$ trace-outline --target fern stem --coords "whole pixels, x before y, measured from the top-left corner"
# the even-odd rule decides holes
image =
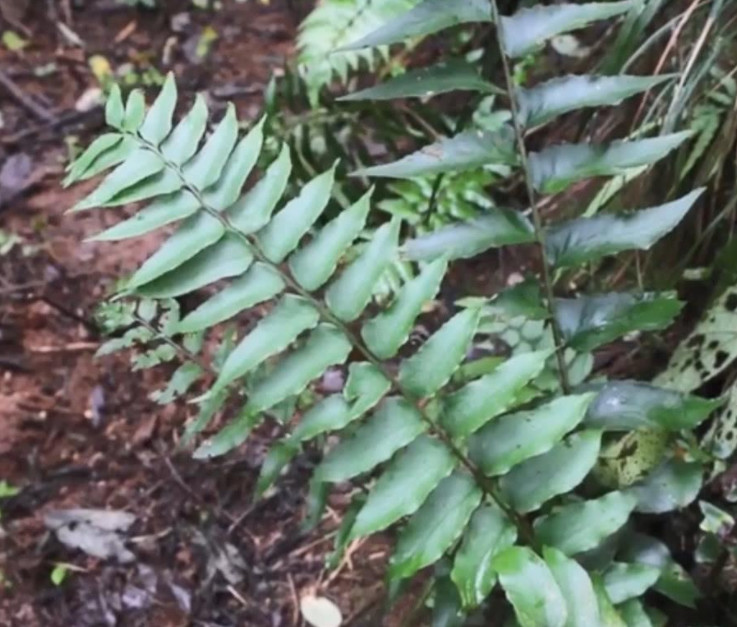
[[[368,362],[378,368],[391,384],[391,391],[399,394],[416,409],[422,420],[427,426],[428,432],[436,437],[471,475],[478,486],[488,497],[492,499],[516,526],[519,534],[527,540],[532,546],[537,547],[534,532],[529,522],[507,504],[500,494],[492,478],[486,477],[445,431],[432,419],[426,410],[423,402],[417,400],[405,390],[394,373],[390,371],[386,364],[371,351],[348,325],[335,315],[324,303],[302,287],[294,278],[290,272],[268,258],[262,251],[256,238],[251,234],[245,233],[235,226],[226,215],[208,204],[201,191],[194,186],[187,180],[179,166],[168,161],[157,147],[136,135],[132,135],[143,147],[156,153],[162,160],[178,177],[183,187],[195,197],[203,210],[221,223],[226,230],[237,237],[249,248],[255,259],[271,268],[280,274],[289,289],[310,302],[322,318],[339,329]]]
[[[565,361],[565,344],[557,318],[552,275],[545,256],[545,236],[542,219],[529,168],[528,157],[524,139],[524,134],[520,118],[509,61],[503,47],[500,31],[501,17],[497,0],[489,0],[493,21],[496,25],[497,43],[503,67],[506,88],[524,178],[527,196],[532,213],[535,236],[540,250],[542,270],[542,281],[547,301],[546,305],[550,321],[555,347],[555,351],[558,368],[558,375],[562,389],[567,395],[572,390]]]

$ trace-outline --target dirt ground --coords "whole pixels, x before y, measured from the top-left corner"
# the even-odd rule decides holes
[[[92,358],[101,341],[93,316],[94,308],[120,274],[137,266],[156,245],[161,234],[115,246],[83,242],[121,217],[114,212],[63,215],[90,186],[62,189],[60,180],[73,140],[83,144],[103,127],[100,107],[78,111],[98,82],[88,66],[92,55],[103,55],[113,69],[129,62],[138,71],[150,66],[175,72],[185,101],[196,91],[206,91],[214,114],[233,99],[243,120],[257,116],[264,84],[291,53],[296,19],[284,2],[224,1],[221,11],[194,10],[188,2],[163,2],[164,9],[156,12],[89,0],[83,3],[37,2],[20,19],[4,10],[3,30],[11,28],[30,43],[19,52],[0,47],[0,362],[0,479],[19,491],[0,501],[0,627],[186,626],[288,626],[300,624],[299,599],[313,590],[336,601],[350,625],[383,624],[382,568],[387,552],[387,539],[353,546],[336,572],[325,569],[339,512],[349,495],[335,495],[321,524],[309,536],[300,532],[307,458],[300,459],[267,498],[254,503],[252,493],[268,432],[259,434],[234,454],[218,461],[198,462],[176,447],[180,432],[194,410],[185,404],[158,406],[146,396],[165,380],[166,372],[132,373],[127,356]],[[98,559],[62,544],[43,524],[47,513],[67,508],[119,509],[136,517],[124,540],[133,558],[127,563]],[[193,60],[192,47],[214,32],[217,37],[207,57]],[[6,241],[10,233],[19,238],[12,246]]]

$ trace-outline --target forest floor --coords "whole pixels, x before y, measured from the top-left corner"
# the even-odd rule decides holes
[[[300,532],[306,471],[299,461],[268,497],[254,504],[251,494],[265,448],[258,436],[226,459],[201,463],[177,448],[178,437],[195,408],[182,403],[163,407],[148,400],[148,393],[165,383],[167,372],[132,372],[128,356],[93,358],[102,340],[93,318],[96,305],[111,290],[115,279],[144,260],[165,233],[114,246],[83,241],[121,217],[116,212],[63,215],[90,186],[63,189],[60,181],[71,150],[86,144],[102,127],[102,109],[93,106],[98,72],[127,65],[142,76],[149,67],[175,71],[184,101],[204,90],[216,118],[229,99],[235,102],[241,120],[252,120],[259,112],[264,86],[292,52],[296,18],[282,2],[226,2],[219,12],[195,10],[188,1],[172,1],[156,12],[91,0],[69,14],[65,2],[36,3],[19,20],[5,5],[3,31],[14,30],[28,45],[15,51],[0,47],[0,436],[0,588],[1,627],[186,626],[299,626],[299,599],[318,591],[338,604],[350,625],[380,625],[384,620],[382,571],[388,545],[384,537],[353,546],[336,572],[325,568],[340,510],[348,498],[334,497],[320,526],[308,535]],[[77,508],[126,512],[135,517],[131,528],[113,531],[125,542],[120,561],[99,559],[63,543],[48,528],[49,513]],[[76,527],[78,543],[101,530],[80,524]]]

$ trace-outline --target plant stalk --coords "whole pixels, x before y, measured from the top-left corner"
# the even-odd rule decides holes
[[[545,235],[542,219],[530,174],[528,157],[524,139],[524,134],[519,114],[509,60],[504,50],[500,34],[501,17],[496,0],[489,0],[493,21],[497,26],[497,42],[504,72],[507,95],[510,103],[510,109],[525,182],[527,195],[532,214],[535,237],[540,250],[542,270],[542,282],[544,287],[547,303],[547,308],[554,340],[559,380],[564,393],[570,393],[571,387],[565,360],[565,342],[557,318],[552,276],[545,254]]]

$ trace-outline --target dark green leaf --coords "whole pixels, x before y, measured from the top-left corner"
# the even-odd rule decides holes
[[[557,548],[569,556],[596,548],[602,541],[622,527],[627,521],[637,502],[633,495],[623,492],[611,492],[595,500],[579,502],[557,508],[550,514],[535,521],[536,535],[541,542]]]
[[[364,506],[359,513],[351,533],[352,538],[362,537],[386,528],[404,516],[410,515],[417,511],[429,495],[452,470],[454,465],[454,458],[444,444],[425,435],[421,435],[406,449],[397,454],[372,489]],[[410,563],[398,568],[398,572],[408,572],[412,569]]]
[[[415,322],[425,306],[434,298],[446,273],[447,263],[444,259],[439,259],[427,265],[419,275],[405,284],[389,308],[364,324],[361,330],[361,335],[369,349],[379,358],[386,359],[394,356],[409,337]]]
[[[331,395],[322,400],[305,413],[289,438],[296,442],[309,440],[323,433],[341,429],[351,421],[350,406],[341,395]]]
[[[596,398],[590,406],[584,422],[589,427],[612,431],[623,431],[645,429],[662,429],[673,431],[696,428],[704,419],[721,404],[720,400],[706,399],[656,387],[648,384],[634,381],[612,381],[607,383],[588,386],[583,389],[599,392]]]
[[[544,454],[532,458],[511,469],[500,481],[501,490],[509,502],[516,510],[524,513],[536,510],[544,503],[555,496],[569,492],[581,483],[595,464],[599,453],[601,441],[601,431],[587,430],[573,434]]]
[[[514,609],[520,627],[566,627],[568,614],[565,599],[552,573],[544,561],[529,548],[515,546],[504,550],[493,559],[492,566],[498,574],[500,583],[504,589],[507,597]]]
[[[315,472],[315,476],[323,481],[338,482],[347,480],[372,469],[379,464],[387,460],[398,450],[406,446],[424,431],[425,427],[418,411],[406,401],[396,398],[387,398],[378,408],[374,414],[348,439],[343,441],[328,453]]]
[[[348,378],[343,391],[344,397],[352,403],[350,410],[350,419],[352,420],[361,416],[375,406],[391,388],[391,383],[382,371],[373,364],[365,362],[355,362],[350,365]]]
[[[396,249],[400,226],[400,220],[393,219],[390,223],[386,223],[377,229],[371,241],[359,257],[349,265],[337,279],[327,289],[325,300],[328,306],[341,320],[352,321],[360,315],[370,300],[377,282],[383,273],[396,257]]]
[[[404,244],[403,251],[408,258],[414,260],[425,260],[443,257],[454,259],[472,257],[492,248],[535,241],[534,230],[530,222],[522,213],[506,209],[492,208],[479,218],[445,227],[431,233],[409,241]]]
[[[502,17],[500,27],[502,42],[507,55],[511,57],[518,57],[526,55],[543,45],[546,40],[559,34],[580,28],[591,22],[606,19],[626,12],[634,5],[631,0],[616,2],[601,2],[582,4],[574,4],[538,5],[531,8],[522,9],[510,17]]]
[[[451,138],[445,138],[395,162],[371,167],[355,172],[354,176],[401,178],[406,178],[473,169],[489,164],[515,165],[517,158],[515,149],[513,132],[507,125],[496,132],[473,130],[463,132]]]
[[[526,460],[551,450],[556,443],[582,420],[593,395],[586,394],[561,397],[534,409],[500,417],[488,424],[469,439],[469,453],[474,462],[489,476],[506,474],[512,467]]]
[[[645,591],[655,584],[660,574],[660,569],[654,566],[640,563],[626,563],[618,562],[613,564],[603,573],[603,582],[607,593],[612,603],[617,604],[643,595]]]
[[[447,382],[465,357],[478,325],[480,314],[479,309],[467,309],[457,314],[436,331],[414,355],[402,363],[399,370],[399,382],[405,392],[417,398],[425,398],[433,395]]]
[[[486,22],[491,21],[490,6],[486,0],[425,0],[405,14],[389,23],[383,25],[375,31],[356,42],[342,48],[342,50],[354,50],[362,48],[381,46],[404,41],[411,38],[426,36],[456,25],[471,22]]]
[[[590,351],[597,347],[619,338],[633,331],[655,331],[667,327],[681,310],[683,303],[675,298],[674,293],[647,293],[641,294],[612,293],[571,299],[556,299],[556,315],[559,326],[569,346],[579,351]]]
[[[480,76],[477,66],[462,59],[450,59],[433,66],[416,70],[411,70],[376,86],[343,96],[340,101],[385,100],[415,97],[429,97],[457,90],[485,92],[494,92],[498,90]]]
[[[297,395],[313,380],[321,375],[331,366],[344,363],[353,347],[342,331],[330,324],[322,323],[310,335],[304,345],[286,356],[276,365],[275,369],[254,385],[249,398],[249,406],[260,411],[268,409],[290,396]]]
[[[496,581],[496,573],[492,567],[492,561],[495,555],[515,542],[517,538],[517,531],[503,512],[496,506],[484,505],[475,512],[465,533],[461,546],[456,555],[451,576],[459,590],[464,606],[472,608],[481,604],[491,591]]]
[[[670,459],[661,464],[640,482],[630,488],[631,493],[638,499],[637,511],[649,513],[663,513],[687,506],[696,499],[703,483],[703,475],[704,469],[700,463],[683,461],[676,459]]]
[[[260,472],[255,489],[255,494],[256,498],[261,498],[268,488],[272,486],[282,472],[299,451],[299,447],[291,442],[286,442],[282,441],[277,443],[272,446],[262,464]]]
[[[268,316],[260,320],[258,324],[228,356],[213,387],[213,394],[223,389],[231,382],[245,375],[269,357],[283,350],[303,332],[316,326],[319,320],[319,314],[308,301],[293,295],[286,295]]]
[[[632,141],[615,141],[611,143],[598,145],[589,143],[556,145],[545,149],[538,153],[531,153],[529,160],[530,173],[535,188],[545,193],[556,193],[564,190],[573,183],[588,178],[626,173],[628,169],[652,164],[663,158],[693,134],[689,131],[652,138]]]
[[[626,214],[601,214],[591,218],[580,218],[561,223],[548,230],[545,239],[546,256],[550,264],[561,267],[582,265],[586,262],[627,250],[647,250],[665,235],[677,226],[698,198],[704,192],[703,187],[677,200],[663,205]]]
[[[244,408],[236,418],[214,436],[206,440],[197,448],[193,454],[194,459],[205,459],[224,455],[245,442],[253,429],[261,420],[261,415],[245,409]]]
[[[531,381],[541,373],[551,351],[540,351],[517,355],[507,360],[488,374],[468,384],[445,398],[441,418],[442,426],[455,437],[465,439],[493,418],[513,408],[519,401],[520,395],[527,385]]]
[[[665,81],[673,79],[674,75],[646,76],[592,76],[586,75],[580,76],[571,75],[554,79],[528,89],[517,88],[517,98],[519,105],[519,113],[523,123],[529,126],[541,124],[567,112],[586,107],[609,106],[619,104],[622,100],[640,92],[648,90]]]
[[[624,553],[621,558],[631,561],[654,566],[660,569],[661,573],[654,589],[677,603],[689,607],[695,607],[696,601],[701,595],[689,576],[681,566],[674,561],[667,546],[654,538],[641,534],[635,534],[624,543]]]
[[[589,577],[585,570],[575,561],[569,558],[560,551],[551,547],[544,547],[543,552],[544,559],[554,578],[565,600],[568,611],[565,627],[590,627],[599,626],[599,612],[596,593]]]
[[[444,553],[461,535],[473,512],[481,501],[482,493],[470,476],[457,472],[442,480],[422,506],[413,516],[399,536],[396,548],[391,558],[388,572],[389,578],[408,578],[419,570],[437,561]]]

